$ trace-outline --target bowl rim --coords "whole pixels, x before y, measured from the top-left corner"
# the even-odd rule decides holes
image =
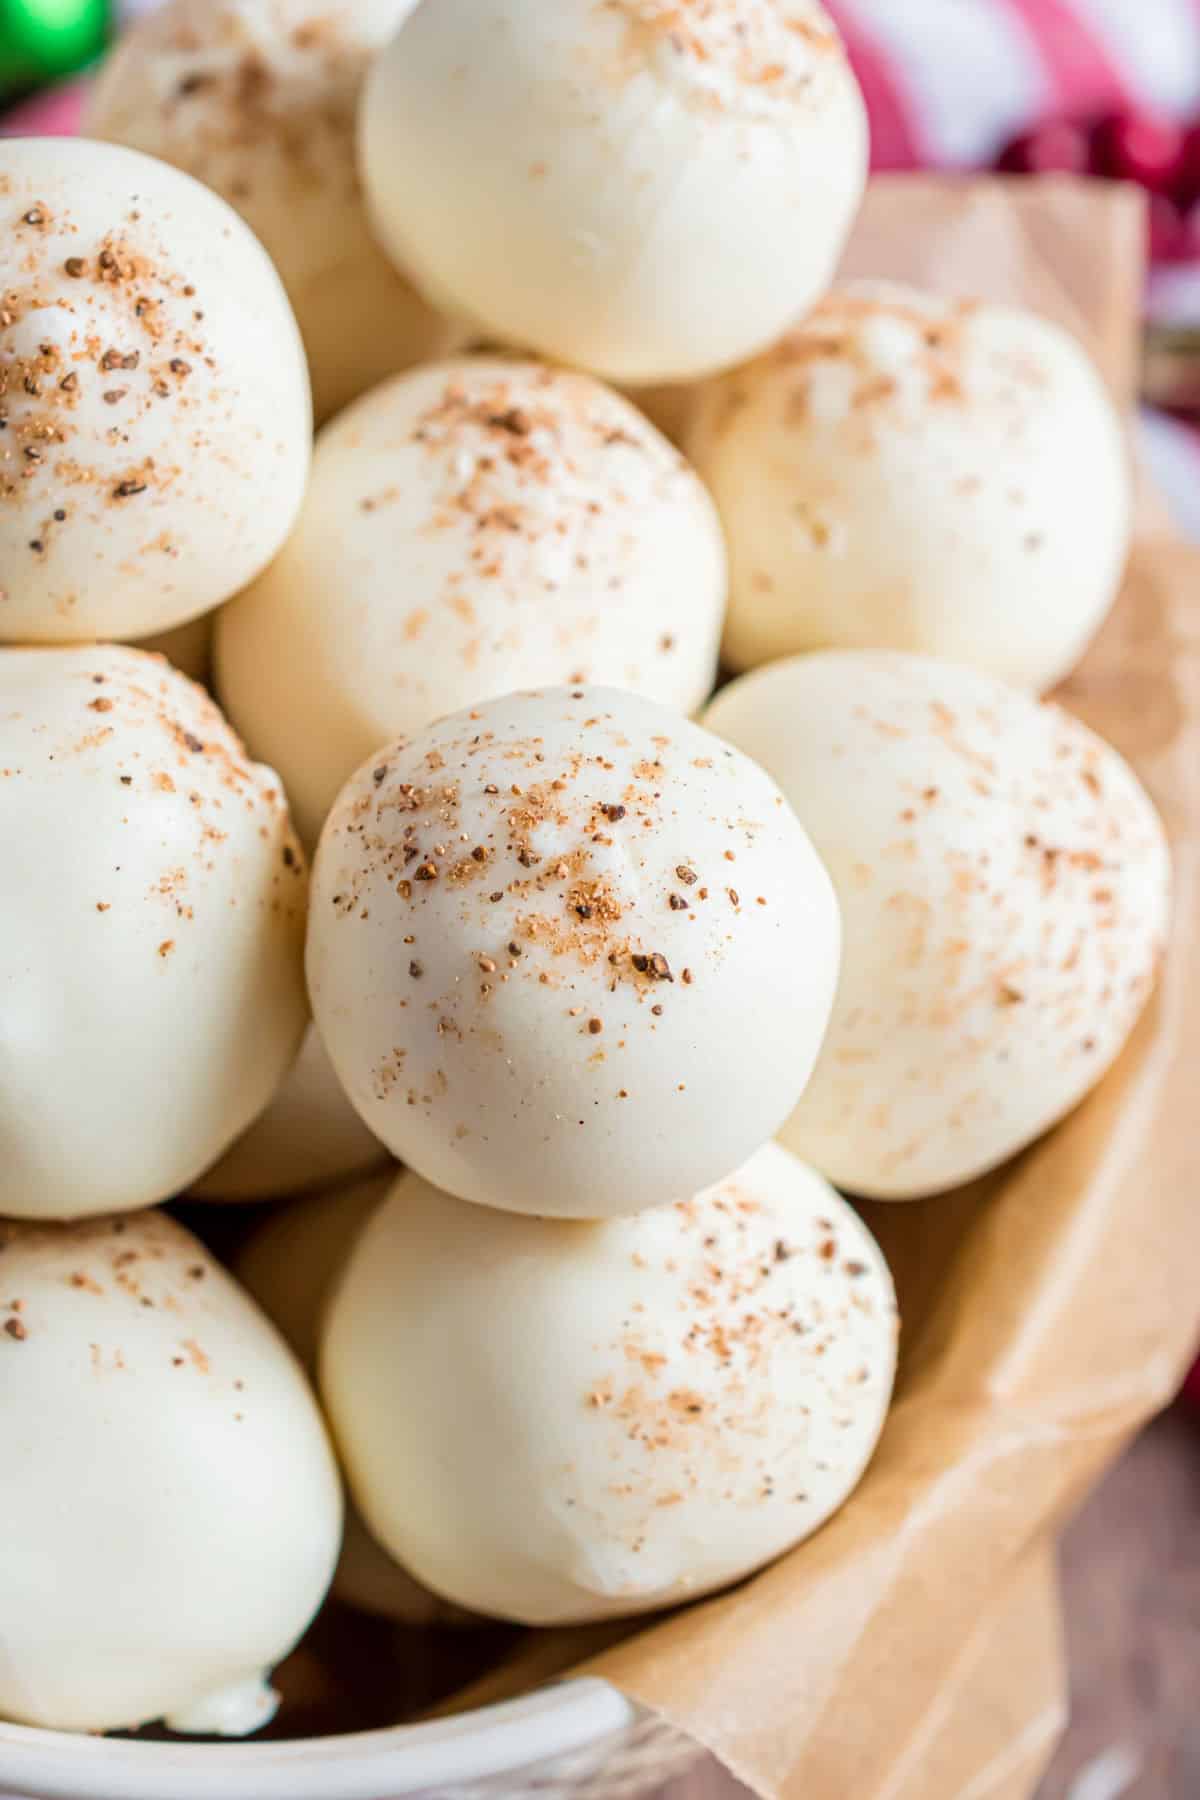
[[[443,1719],[327,1737],[253,1743],[142,1742],[57,1732],[0,1722],[0,1788],[24,1800],[162,1800],[166,1793],[174,1800],[376,1800],[413,1794],[436,1785],[462,1784],[512,1772],[530,1764],[579,1751],[628,1728],[639,1715],[634,1705],[604,1680],[582,1676],[547,1686],[518,1699],[497,1703]]]

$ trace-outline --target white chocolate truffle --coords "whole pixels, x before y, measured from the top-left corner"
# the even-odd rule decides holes
[[[218,605],[255,576],[282,544],[299,509],[310,459],[311,411],[303,351],[287,299],[262,247],[224,201],[177,171],[126,149],[68,138],[0,142],[0,222],[7,253],[0,284],[0,573],[0,641],[34,643],[144,636],[164,631]]]
[[[191,1189],[191,1197],[214,1201],[254,1201],[300,1194],[358,1178],[386,1165],[388,1154],[351,1106],[314,1028],[309,1028],[296,1061],[266,1109],[224,1155]]]
[[[269,571],[220,615],[217,647],[218,678],[224,703],[256,753],[280,770],[303,837],[311,844],[344,781],[380,745],[464,706],[519,688],[586,681],[624,687],[688,713],[712,692],[726,593],[725,548],[711,499],[678,454],[628,402],[589,378],[532,364],[480,357],[415,371],[366,397],[321,434],[301,524]]]
[[[315,1373],[322,1312],[326,1297],[368,1219],[388,1193],[397,1175],[393,1164],[387,1170],[364,1180],[306,1196],[270,1213],[239,1248],[230,1264],[236,1277],[280,1331],[308,1373]]]
[[[104,64],[89,104],[88,133],[147,152],[185,171],[220,193],[251,227],[271,255],[292,302],[307,351],[317,419],[323,419],[382,377],[453,348],[463,335],[423,301],[377,247],[369,228],[356,166],[355,122],[359,92],[369,61],[396,29],[413,0],[340,0],[331,7],[318,0],[174,0],[137,21]]]
[[[770,769],[811,834],[838,888],[846,948],[833,1019],[812,1081],[781,1138],[843,1188],[886,1200],[930,1195],[987,1172],[1029,1144],[1081,1101],[1118,1055],[1151,991],[1168,923],[1170,858],[1154,807],[1122,757],[1076,720],[978,672],[901,653],[828,652],[773,665],[725,689],[707,714],[708,724]]]
[[[316,1403],[295,1360],[257,1309],[197,1240],[161,1212],[61,1226],[0,1225],[0,1433],[7,1448],[0,1474],[0,1638],[0,1718],[72,1732],[130,1728],[164,1716],[176,1730],[242,1735],[267,1721],[275,1707],[268,1674],[300,1637],[325,1593],[339,1548],[341,1503],[337,1470]]]
[[[234,1273],[283,1334],[309,1374],[315,1373],[324,1306],[360,1232],[393,1185],[394,1171],[358,1184],[302,1199],[271,1214],[238,1252],[234,1262]],[[376,1543],[352,1505],[346,1514],[341,1553],[333,1582],[334,1596],[365,1611],[414,1627],[463,1623],[465,1614],[435,1597],[402,1568]]]
[[[888,1269],[867,1229],[825,1182],[781,1148],[768,1144],[735,1174],[699,1196],[628,1219],[588,1225],[483,1212],[405,1174],[359,1238],[328,1311],[321,1361],[322,1389],[356,1500],[373,1532],[436,1592],[477,1611],[535,1626],[626,1616],[697,1598],[749,1574],[808,1536],[843,1503],[863,1472],[885,1419],[894,1373],[897,1317]]]
[[[367,78],[361,118],[361,156],[367,195],[380,240],[430,296],[493,336],[622,381],[653,382],[691,378],[735,363],[772,343],[827,287],[865,186],[868,131],[861,97],[829,16],[814,0],[701,0],[682,9],[674,0],[438,0],[414,12]]]
[[[823,648],[886,648],[944,656],[1041,692],[1069,674],[1115,601],[1131,538],[1131,479],[1121,423],[1100,376],[1076,339],[1026,310],[943,298],[891,284],[854,283],[836,291],[762,359],[699,391],[683,439],[716,497],[729,541],[733,585],[724,647],[726,660],[740,670],[792,653]]]
[[[692,1193],[738,1164],[778,1128],[801,1093],[823,1038],[837,977],[840,920],[828,875],[777,788],[753,763],[667,710],[613,689],[517,693],[452,717],[380,752],[347,784],[324,830],[314,873],[307,965],[314,1016],[333,1063],[360,1114],[395,1155],[449,1193],[510,1210],[583,1219],[632,1212]]]
[[[208,695],[156,658],[115,644],[54,650],[0,650],[0,841],[16,849],[0,858],[0,942],[21,948],[0,969],[0,1216],[58,1219],[145,1206],[181,1191],[264,1109],[296,1053],[307,1018],[303,971],[306,872],[276,777],[251,763]]]
[[[163,655],[180,672],[201,685],[207,685],[210,673],[213,614],[207,614],[165,632],[134,641],[133,647],[149,653]]]

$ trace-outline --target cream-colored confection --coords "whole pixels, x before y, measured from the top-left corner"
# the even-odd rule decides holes
[[[164,1717],[175,1730],[242,1735],[265,1723],[276,1706],[269,1673],[300,1637],[325,1594],[338,1552],[342,1506],[336,1467],[314,1398],[295,1360],[257,1309],[197,1240],[160,1212],[61,1226],[0,1224],[0,1433],[6,1446],[0,1476],[0,1718],[69,1732],[130,1728]]]
[[[276,777],[247,761],[241,745],[206,694],[158,658],[114,644],[87,647],[0,650],[0,841],[10,847],[0,864],[0,1040],[0,1216],[60,1219],[145,1206],[179,1192],[208,1167],[266,1106],[296,1053],[307,1015],[302,965],[307,876]]]
[[[1131,479],[1120,419],[1097,371],[1075,338],[1028,311],[971,301],[950,301],[891,283],[854,283],[837,290],[763,358],[703,388],[693,404],[683,439],[717,500],[729,541],[732,589],[724,655],[738,670],[812,648],[885,648],[954,658],[1019,685],[1046,690],[1071,671],[1115,599],[1130,543]]]
[[[89,133],[152,154],[192,175],[220,193],[251,227],[273,258],[296,313],[308,356],[317,418],[324,418],[383,376],[454,347],[463,333],[424,303],[378,248],[369,229],[356,167],[355,120],[360,87],[370,60],[411,8],[413,0],[248,0],[174,0],[137,21],[103,65],[88,107]]]
[[[252,1201],[302,1194],[363,1176],[387,1163],[387,1151],[368,1129],[348,1100],[315,1029],[310,1026],[294,1065],[266,1109],[226,1153],[191,1189],[191,1197],[216,1201]]]
[[[451,1193],[513,1211],[596,1218],[663,1203],[716,1180],[776,1131],[801,1093],[823,1037],[837,976],[840,920],[828,876],[777,787],[752,762],[666,709],[618,690],[595,688],[518,693],[457,714],[378,752],[345,787],[325,827],[315,867],[307,967],[315,1021],[345,1088],[365,1120],[396,1156]]]
[[[463,706],[523,687],[585,681],[625,687],[690,713],[712,692],[727,587],[724,546],[712,503],[688,465],[627,401],[589,378],[539,365],[478,357],[418,370],[376,389],[326,429],[319,440],[309,494],[296,532],[269,571],[220,615],[217,638],[218,678],[224,703],[256,753],[280,769],[302,834],[312,843],[343,782],[379,745]]]
[[[427,293],[486,333],[619,380],[653,382],[695,377],[735,363],[767,346],[826,289],[863,192],[867,163],[866,113],[838,35],[813,0],[525,0],[441,0],[416,8],[365,83],[360,161],[379,239]]]
[[[328,1295],[366,1221],[388,1193],[395,1179],[394,1171],[351,1186],[308,1197],[274,1211],[239,1251],[234,1261],[234,1273],[279,1328],[309,1373],[315,1371],[323,1309]],[[341,1554],[333,1582],[333,1593],[348,1604],[412,1627],[463,1622],[459,1610],[437,1599],[382,1550],[352,1506],[347,1509]]]
[[[869,1232],[830,1186],[781,1148],[768,1144],[733,1175],[693,1199],[599,1225],[517,1217],[471,1207],[406,1173],[360,1235],[327,1314],[321,1361],[322,1389],[357,1503],[377,1537],[439,1595],[484,1613],[537,1626],[640,1613],[696,1598],[747,1575],[808,1536],[848,1497],[870,1457],[886,1415],[894,1369],[897,1318],[888,1270]]]
[[[192,680],[204,685],[209,683],[213,614],[207,614],[165,632],[134,641],[133,647],[149,653],[164,655],[173,666]]]
[[[815,1072],[781,1139],[843,1188],[888,1200],[933,1194],[987,1171],[1021,1150],[1076,1105],[1116,1059],[1151,991],[1168,923],[1170,860],[1155,808],[1120,755],[1069,715],[972,670],[900,653],[828,652],[777,664],[738,681],[714,701],[706,722],[772,772],[810,833],[834,881],[842,907],[845,953],[833,1019]]]
[[[395,1178],[394,1165],[385,1171],[357,1182],[301,1198],[270,1213],[236,1252],[232,1264],[235,1275],[279,1329],[307,1371],[315,1372],[322,1312],[327,1293],[371,1213],[384,1200]]]
[[[302,348],[287,298],[263,248],[223,200],[176,170],[127,149],[70,139],[16,139],[0,143],[0,218],[7,252],[0,285],[0,642],[51,642],[151,635],[219,605],[258,573],[286,538],[300,505],[310,460],[311,408]]]

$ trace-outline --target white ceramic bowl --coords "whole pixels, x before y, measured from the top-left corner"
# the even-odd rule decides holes
[[[631,1800],[683,1772],[701,1752],[667,1725],[639,1711],[602,1680],[577,1679],[446,1720],[326,1738],[256,1744],[186,1744],[83,1737],[0,1724],[0,1800],[358,1800],[491,1800],[554,1799]]]

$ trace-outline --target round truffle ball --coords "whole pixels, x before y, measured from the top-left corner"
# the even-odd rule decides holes
[[[589,1225],[484,1212],[405,1174],[359,1238],[328,1311],[321,1358],[322,1387],[358,1504],[375,1535],[437,1593],[483,1613],[536,1626],[630,1615],[693,1599],[746,1576],[808,1536],[842,1504],[861,1476],[884,1422],[893,1380],[897,1322],[889,1271],[867,1230],[834,1190],[780,1147],[768,1145],[734,1175],[696,1197],[626,1219]]]
[[[889,284],[859,283],[837,290],[763,358],[705,387],[693,401],[684,441],[716,497],[729,542],[733,585],[723,653],[736,670],[820,648],[885,648],[945,656],[1023,686],[1045,691],[1070,672],[1112,606],[1125,566],[1131,531],[1131,479],[1120,419],[1095,367],[1074,337],[1026,310],[952,300]]]
[[[180,1191],[205,1170],[266,1106],[295,1056],[307,1017],[303,970],[306,872],[276,777],[252,763],[207,695],[156,657],[116,645],[0,651],[0,841],[18,848],[0,859],[0,940],[11,947],[0,974],[0,1215],[58,1219],[145,1206]]]
[[[361,1177],[387,1164],[387,1153],[350,1104],[314,1027],[304,1037],[298,1058],[268,1106],[216,1164],[193,1185],[190,1197],[214,1201],[258,1201],[306,1193]]]
[[[304,1631],[327,1589],[341,1541],[341,1503],[337,1470],[316,1404],[297,1363],[257,1309],[197,1240],[160,1212],[60,1226],[0,1224],[5,1293],[0,1304],[0,1427],[7,1450],[0,1473],[0,1607],[8,1653],[0,1662],[0,1717],[22,1724],[79,1732],[131,1728],[162,1717],[177,1731],[242,1735],[264,1724],[276,1707],[268,1676]]]
[[[613,689],[575,689],[516,694],[455,715],[380,752],[347,784],[324,830],[315,868],[307,967],[315,1021],[351,1101],[393,1154],[451,1193],[513,1211],[593,1219],[667,1202],[717,1179],[778,1129],[803,1089],[823,1036],[837,976],[840,920],[828,876],[778,789],[752,762],[665,709]]]
[[[356,1184],[308,1197],[273,1211],[234,1258],[234,1273],[283,1334],[309,1374],[314,1373],[325,1303],[360,1232],[393,1185],[394,1171]],[[393,1560],[371,1535],[353,1505],[347,1510],[341,1553],[333,1581],[335,1597],[360,1609],[414,1628],[464,1623],[465,1614],[435,1597]]]
[[[684,8],[664,0],[439,0],[414,12],[367,78],[361,118],[361,158],[369,204],[381,242],[427,293],[486,333],[618,380],[651,382],[695,377],[735,363],[772,343],[827,287],[864,189],[867,161],[866,113],[839,38],[815,0],[710,0]]]
[[[1059,1120],[1094,1086],[1120,1052],[1152,989],[1169,919],[1169,855],[1154,807],[1123,758],[1071,716],[975,671],[900,653],[830,652],[779,663],[736,682],[711,707],[706,722],[771,770],[809,831],[838,889],[846,948],[833,1018],[815,1073],[781,1138],[844,1189],[884,1199],[909,1199],[939,1192],[999,1166]]]
[[[418,370],[378,388],[325,430],[318,442],[313,477],[298,529],[269,571],[220,615],[217,644],[218,677],[224,702],[255,751],[280,770],[305,840],[312,842],[345,779],[377,746],[468,704],[522,687],[583,681],[623,686],[689,713],[705,702],[713,686],[726,592],[725,548],[710,498],[678,454],[627,401],[587,377],[537,365],[481,357]]]
[[[89,104],[88,133],[154,155],[206,183],[234,207],[270,252],[295,310],[311,369],[315,414],[322,420],[383,376],[450,349],[463,334],[425,304],[377,247],[369,229],[356,167],[355,122],[359,92],[369,61],[393,33],[414,0],[343,0],[331,7],[316,0],[175,0],[143,17],[122,37],[103,66]]]
[[[31,139],[0,142],[0,222],[8,252],[0,283],[0,624],[0,641],[40,643],[159,634],[214,607],[252,579],[279,548],[296,518],[309,468],[311,420],[308,378],[294,318],[269,258],[236,214],[214,194],[175,170],[130,150],[78,140]]]

